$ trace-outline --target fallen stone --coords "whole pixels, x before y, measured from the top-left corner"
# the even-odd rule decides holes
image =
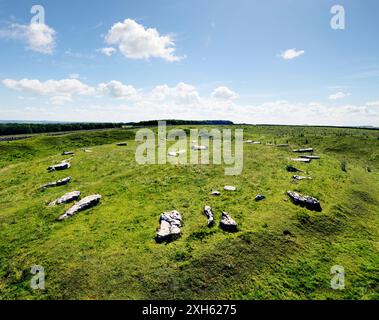
[[[224,190],[229,191],[236,191],[236,187],[232,186],[226,186],[225,185]]]
[[[50,172],[64,170],[70,168],[71,166],[69,162],[62,162],[62,163],[48,167],[47,171],[48,170]]]
[[[69,151],[67,152],[62,152],[62,155],[65,155],[63,156],[68,155],[74,155],[74,152]]]
[[[168,151],[168,156],[170,156],[174,157],[178,156],[178,153],[173,151],[169,152]]]
[[[67,177],[65,178],[60,180],[56,180],[58,181],[48,183],[42,186],[42,188],[54,187],[59,186],[65,185],[69,183],[71,179],[71,177]]]
[[[257,195],[255,198],[255,201],[260,201],[266,198],[264,195],[260,194],[261,195]]]
[[[303,207],[305,207],[309,210],[321,212],[322,210],[319,200],[313,197],[309,196],[303,196],[297,193],[292,191],[288,191],[287,193],[288,195],[291,199],[294,204],[299,205]]]
[[[125,142],[121,142],[116,144],[118,146],[127,146],[127,143]]]
[[[205,146],[194,145],[193,147],[192,145],[192,150],[208,150],[208,148],[209,147]]]
[[[301,155],[300,158],[313,159],[320,159],[321,157],[320,156],[308,155]]]
[[[286,168],[287,171],[290,172],[303,172],[303,171],[294,167],[290,165],[289,164]]]
[[[158,231],[157,232],[156,241],[159,242],[169,242],[176,239],[176,238],[180,236],[181,232],[181,228],[182,220],[181,214],[178,211],[174,210],[175,211],[168,212],[164,212],[160,217],[160,227]]]
[[[77,200],[80,196],[80,191],[74,191],[69,193],[68,193],[64,195],[56,200],[49,203],[49,206],[52,206],[71,202]]]
[[[212,210],[210,206],[205,206],[204,209],[204,213],[208,219],[208,227],[209,227],[213,226],[214,222],[214,220]]]
[[[295,180],[304,180],[308,179],[310,180],[313,178],[309,177],[296,175],[295,174],[292,178]]]
[[[292,158],[291,161],[301,162],[306,163],[310,163],[311,161],[311,159],[303,158]]]
[[[298,149],[292,150],[293,152],[298,153],[302,153],[313,152],[313,148],[306,148],[302,149]]]
[[[230,215],[226,212],[222,212],[221,220],[220,223],[220,227],[225,231],[233,232],[237,231],[237,224],[234,219],[232,219]]]
[[[97,194],[95,195],[87,196],[78,202],[69,209],[62,215],[57,219],[59,220],[63,220],[72,216],[79,212],[90,208],[97,205],[100,201],[101,197],[102,196]]]
[[[222,194],[218,191],[212,191],[211,195],[214,196],[219,196]]]

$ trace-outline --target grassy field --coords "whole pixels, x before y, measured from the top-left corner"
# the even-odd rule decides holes
[[[379,132],[375,130],[327,128],[269,126],[244,126],[244,138],[263,141],[261,145],[244,144],[244,169],[240,176],[225,176],[223,165],[138,165],[135,160],[134,130],[113,130],[75,133],[59,136],[40,135],[27,140],[0,142],[0,299],[308,299],[379,299]],[[48,208],[47,203],[72,190],[80,190],[83,196],[97,193],[102,195],[101,204],[62,222],[56,220],[71,204]],[[184,222],[181,238],[168,244],[157,244],[154,238],[160,213],[176,209],[182,214]],[[296,165],[314,179],[294,182],[286,168],[293,156],[291,148],[312,147],[322,159]],[[226,233],[217,226],[208,229],[202,210],[205,204],[212,206],[218,222],[222,210],[228,211],[237,222],[240,230],[236,233]],[[285,196],[288,189],[315,196],[321,201],[323,212],[313,212],[295,205]],[[46,273],[46,290],[32,290],[30,286],[32,265],[42,265]],[[345,290],[333,290],[330,285],[332,265],[342,265],[345,270]],[[49,173],[45,168],[71,156],[62,156],[61,151],[75,151],[71,168],[65,171]],[[42,184],[72,175],[69,185],[43,190],[39,188]],[[229,193],[222,190],[224,185],[235,185],[238,191]],[[278,148],[265,143],[288,143],[290,148]],[[259,202],[254,201],[255,196],[262,192],[267,198]],[[212,190],[222,191],[220,198],[209,196]],[[115,142],[128,141],[128,147],[117,147]],[[91,148],[91,153],[82,152],[81,148]]]

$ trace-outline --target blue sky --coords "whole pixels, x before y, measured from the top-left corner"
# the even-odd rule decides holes
[[[289,124],[364,125],[379,125],[379,2],[375,0],[353,1],[270,0],[266,1],[242,0],[160,0],[150,1],[106,0],[54,1],[0,0],[0,119],[86,121],[132,121],[169,118],[194,119],[229,119],[237,122]],[[331,29],[331,8],[337,4],[343,6],[345,13],[345,30]],[[35,29],[31,27],[31,7],[37,4],[44,8],[45,24]]]

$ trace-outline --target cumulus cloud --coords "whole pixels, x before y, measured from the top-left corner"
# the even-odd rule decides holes
[[[55,47],[55,43],[56,33],[54,29],[45,24],[35,23],[27,25],[15,24],[11,24],[8,29],[0,30],[0,37],[16,40],[19,40],[25,43],[27,49],[44,54],[52,54]]]
[[[214,98],[224,100],[230,100],[238,98],[238,94],[233,91],[227,87],[225,86],[220,86],[213,91],[211,95]]]
[[[113,97],[121,99],[134,99],[138,98],[138,93],[136,89],[132,86],[130,85],[124,85],[122,82],[113,80],[107,83],[100,83],[98,86],[98,91],[103,94],[112,96]]]
[[[105,37],[105,42],[109,45],[113,45],[118,46],[119,51],[126,57],[132,59],[139,59],[160,58],[170,62],[177,61],[183,58],[175,55],[175,43],[170,35],[161,36],[155,28],[146,28],[142,25],[131,19],[126,19],[122,22],[119,22],[113,25]]]
[[[155,87],[151,92],[150,97],[154,100],[171,100],[178,104],[196,104],[200,102],[200,97],[196,87],[190,85],[183,82],[179,82],[175,87],[170,87],[166,85],[160,85]]]
[[[340,91],[335,93],[329,96],[329,100],[337,100],[342,99],[346,97],[350,96],[350,93],[347,93]]]
[[[105,47],[98,50],[100,51],[100,52],[107,56],[109,56],[113,55],[116,51],[116,49],[112,47]]]
[[[19,91],[28,91],[40,95],[67,95],[76,94],[87,95],[93,93],[93,89],[89,86],[76,79],[49,80],[42,82],[38,80],[34,79],[27,79],[17,80],[9,79],[5,79],[1,82],[7,87]]]
[[[96,86],[90,86],[79,80],[79,74],[71,74],[69,79],[40,81],[36,79],[20,79],[22,80],[6,79],[2,80],[3,85],[10,89],[11,89],[21,92],[27,92],[41,96],[49,96],[51,104],[62,105],[67,102],[71,102],[73,95],[92,96],[107,96],[119,99],[139,99],[139,92],[132,86],[123,84],[122,82],[113,80],[107,83],[101,83]]]
[[[297,51],[294,47],[293,49],[289,49],[285,51],[281,52],[280,57],[285,60],[291,60],[300,56],[304,54],[306,52],[303,50],[299,50]]]
[[[50,103],[57,106],[70,103],[67,108],[57,109],[51,114],[51,118],[74,121],[134,121],[150,119],[178,118],[187,119],[227,119],[240,123],[253,123],[327,125],[373,125],[378,126],[379,112],[379,101],[373,101],[358,105],[348,104],[333,106],[315,102],[293,102],[285,100],[268,101],[260,104],[243,104],[235,102],[233,94],[221,95],[215,93],[225,93],[229,91],[215,88],[211,94],[200,95],[195,86],[182,82],[172,86],[165,84],[159,85],[150,90],[142,90],[115,80],[101,83],[92,87],[87,85],[76,79],[50,80],[44,82],[26,79],[20,80],[4,79],[3,83],[6,87],[23,92],[30,92],[38,96],[48,97]],[[92,99],[73,100],[76,95],[92,95]],[[39,116],[49,120],[49,113],[40,111]],[[105,99],[97,103],[94,99],[100,95]],[[34,103],[39,105],[37,98]],[[9,112],[9,116],[16,116]]]

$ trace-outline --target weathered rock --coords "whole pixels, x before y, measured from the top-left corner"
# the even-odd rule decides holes
[[[226,186],[225,185],[224,190],[229,191],[236,191],[236,187],[232,186]]]
[[[127,146],[127,143],[125,142],[121,142],[116,144],[118,146]]]
[[[303,207],[305,207],[309,210],[321,212],[322,210],[319,200],[313,197],[309,196],[303,196],[297,193],[292,191],[288,191],[287,193],[291,199],[294,204],[299,205]]]
[[[74,152],[68,151],[66,152],[62,152],[62,155],[65,155],[63,156],[68,155],[74,155]]]
[[[192,148],[194,150],[208,150],[208,147],[206,146],[193,145]]]
[[[290,165],[289,164],[286,168],[287,171],[290,172],[303,172],[303,171],[294,167]]]
[[[310,180],[313,178],[305,176],[294,175],[292,178],[295,180],[304,180],[308,179]]]
[[[49,203],[49,206],[53,206],[57,204],[59,205],[60,204],[68,203],[77,200],[80,196],[80,191],[75,191],[68,193],[64,195],[56,200]]]
[[[320,156],[310,155],[301,155],[300,158],[313,159],[320,159],[321,157]]]
[[[313,148],[305,148],[301,149],[298,149],[292,150],[293,152],[298,153],[302,153],[313,152]]]
[[[219,196],[222,194],[218,191],[212,191],[211,195],[214,196]]]
[[[237,224],[234,219],[232,219],[230,215],[226,212],[222,212],[221,220],[220,223],[220,227],[225,231],[233,232],[237,231]]]
[[[56,180],[58,181],[48,183],[42,186],[42,188],[46,188],[60,186],[65,185],[69,183],[71,179],[71,177],[67,177],[65,178],[60,180]]]
[[[301,162],[306,163],[310,163],[311,161],[311,159],[303,158],[292,158],[291,161]]]
[[[208,219],[208,227],[209,227],[213,226],[214,222],[214,216],[213,218],[212,208],[209,206],[205,206],[204,209],[204,213]]]
[[[257,195],[255,198],[255,201],[260,201],[266,198],[264,195],[260,194],[261,195]]]
[[[48,167],[47,171],[48,170],[50,172],[64,170],[70,168],[71,166],[69,162],[62,162],[59,164]]]
[[[178,237],[180,236],[181,232],[182,219],[181,215],[178,211],[174,210],[174,211],[162,213],[160,217],[160,226],[158,231],[157,232],[156,241],[159,242],[168,242],[174,240]]]
[[[101,197],[102,196],[97,194],[95,195],[87,196],[78,202],[69,209],[62,215],[57,219],[59,220],[63,220],[72,216],[79,212],[90,208],[97,205],[100,201]]]

